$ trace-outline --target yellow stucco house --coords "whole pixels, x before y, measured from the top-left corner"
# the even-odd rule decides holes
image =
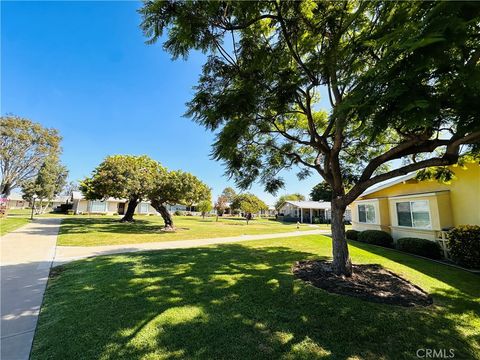
[[[476,163],[466,164],[466,168],[456,167],[450,167],[455,173],[455,179],[449,184],[443,184],[436,181],[419,181],[415,179],[415,173],[408,174],[383,183],[378,184],[366,190],[352,205],[352,221],[353,229],[361,231],[369,229],[382,230],[389,232],[395,240],[404,237],[412,237],[428,239],[434,241],[445,237],[444,231],[451,227],[466,224],[480,225],[480,165]]]

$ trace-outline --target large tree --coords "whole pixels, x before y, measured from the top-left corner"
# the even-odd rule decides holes
[[[263,201],[253,194],[247,193],[243,193],[235,196],[231,204],[231,208],[236,210],[240,210],[243,214],[246,219],[247,223],[252,219],[253,214],[260,212],[262,210],[268,210],[268,206]]]
[[[159,212],[163,219],[165,224],[165,229],[170,230],[175,230],[173,218],[167,208],[167,205],[182,204],[189,206],[194,205],[202,201],[206,200],[210,201],[211,197],[211,192],[209,187],[195,176],[189,173],[181,171],[168,171],[164,170],[157,175],[149,192],[148,197],[153,207]]]
[[[44,162],[40,168],[37,175],[34,179],[28,180],[23,182],[21,188],[22,188],[23,198],[31,203],[36,205],[35,210],[37,214],[44,213],[55,196],[59,195],[65,188],[68,171],[65,166],[60,163],[59,159],[55,156],[49,156]],[[33,201],[34,195],[38,201]]]
[[[80,184],[80,188],[86,199],[94,200],[97,199],[106,199],[110,197],[128,200],[127,209],[121,221],[124,222],[132,222],[136,207],[143,200],[147,199],[153,188],[155,181],[165,170],[158,162],[145,155],[141,156],[125,155],[113,155],[106,158],[93,172],[92,176],[83,180]]]
[[[310,199],[314,201],[331,201],[332,199],[332,189],[330,185],[326,182],[321,182],[319,183],[313,187],[310,193]]]
[[[286,194],[279,197],[276,202],[275,205],[276,210],[278,211],[285,202],[286,201],[290,200],[295,201],[301,201],[305,200],[305,196],[299,193],[294,193],[292,194]]]
[[[224,189],[221,195],[226,199],[226,202],[231,203],[235,197],[237,195],[235,190],[231,187],[228,187]]]
[[[199,50],[208,55],[187,112],[195,121],[216,132],[217,138],[213,146],[213,157],[223,161],[240,188],[246,188],[257,179],[264,183],[267,191],[274,192],[285,184],[279,171],[301,166],[300,179],[314,172],[332,187],[332,220],[333,270],[338,274],[350,275],[352,271],[343,222],[344,211],[365,189],[384,180],[432,166],[443,166],[455,163],[465,148],[480,141],[480,126],[478,107],[480,100],[480,24],[480,2],[280,1],[239,2],[235,1],[146,1],[140,11],[143,16],[142,26],[150,44],[162,38],[166,50],[175,58],[188,56],[190,50]],[[320,96],[326,96],[332,109],[328,112],[321,109]],[[392,162],[401,165],[391,169]]]
[[[60,152],[60,144],[61,138],[56,129],[45,128],[38,124],[27,119],[12,115],[9,115],[0,117],[0,168],[1,172],[0,193],[1,197],[7,197],[13,189],[20,186],[25,182],[35,178],[40,168],[44,163],[48,157],[58,156]]]

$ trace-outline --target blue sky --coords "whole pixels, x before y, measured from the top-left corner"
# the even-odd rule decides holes
[[[135,2],[9,2],[1,1],[1,114],[12,113],[58,129],[63,137],[63,151],[62,160],[69,168],[71,180],[78,180],[88,175],[108,154],[147,154],[171,169],[180,169],[193,173],[212,187],[214,198],[226,187],[235,185],[224,174],[222,164],[209,159],[213,135],[183,116],[185,104],[192,96],[204,58],[202,54],[192,54],[187,61],[172,61],[169,55],[162,50],[161,45],[145,45],[145,40],[139,28],[140,18],[136,11],[141,5]],[[314,184],[320,181],[318,175],[300,182],[292,171],[283,175],[288,186],[277,194],[297,192],[307,195]],[[275,197],[264,192],[261,185],[254,185],[250,190],[271,205]]]

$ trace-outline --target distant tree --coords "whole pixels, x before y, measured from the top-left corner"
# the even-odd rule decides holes
[[[212,205],[210,200],[203,200],[196,204],[196,209],[200,212],[201,212],[203,218],[205,218],[206,214],[212,210]]]
[[[1,172],[0,193],[1,197],[7,197],[13,189],[20,186],[25,182],[35,178],[40,168],[45,162],[48,157],[59,155],[61,150],[60,145],[61,138],[57,130],[42,127],[42,126],[27,119],[12,115],[9,115],[0,117],[0,168]]]
[[[321,182],[313,187],[310,193],[310,199],[314,201],[329,201],[329,203],[332,199],[332,189],[330,185],[326,182]]]
[[[296,193],[292,194],[288,194],[280,196],[276,202],[275,205],[276,210],[278,211],[285,201],[291,200],[292,201],[301,201],[305,200],[305,196],[299,193]]]
[[[235,190],[231,187],[228,187],[224,189],[221,195],[222,195],[226,198],[226,202],[229,203],[233,202],[234,199],[237,194],[236,194]]]
[[[67,196],[71,196],[74,191],[78,191],[79,190],[79,186],[77,182],[71,181],[70,182],[66,184],[62,192],[63,195]]]
[[[245,193],[236,195],[231,204],[232,209],[237,209],[243,212],[244,216],[248,223],[254,213],[257,213],[262,210],[267,210],[268,206],[260,199],[256,196],[252,194],[248,193]]]
[[[22,183],[22,188],[23,198],[33,204],[33,198],[34,196],[39,200],[35,202],[36,206],[35,210],[37,214],[44,213],[55,196],[61,193],[65,187],[68,171],[65,166],[63,166],[55,156],[48,157],[40,168],[35,179],[28,180]]]
[[[280,175],[282,170],[300,167],[299,178],[315,174],[332,186],[332,268],[337,275],[352,275],[352,265],[345,236],[344,215],[347,206],[370,186],[401,175],[430,167],[455,164],[465,150],[479,150],[480,134],[478,107],[480,97],[479,34],[480,7],[477,2],[413,1],[235,1],[145,1],[140,11],[143,17],[142,26],[149,43],[164,41],[163,48],[175,58],[187,57],[191,50],[205,53],[203,69],[186,114],[216,134],[212,152],[215,159],[222,161],[240,189],[248,188],[258,178],[272,194],[285,184]],[[326,93],[332,110],[321,109],[321,93]],[[346,187],[345,178],[350,178],[354,181]]]
[[[106,158],[93,172],[92,176],[83,180],[80,184],[80,188],[86,199],[92,200],[105,199],[111,197],[128,200],[128,204],[126,212],[120,222],[134,222],[133,218],[137,205],[143,200],[147,199],[153,188],[155,179],[166,170],[156,161],[145,155],[140,156],[126,155],[113,155]]]
[[[227,197],[224,195],[220,195],[215,202],[214,207],[215,211],[216,209],[217,218],[216,216],[216,221],[218,221],[218,216],[222,216],[229,205],[228,202]]]
[[[165,224],[165,229],[170,230],[175,230],[173,218],[167,208],[167,205],[181,204],[189,206],[200,203],[205,200],[211,201],[211,192],[209,187],[196,177],[189,173],[181,171],[167,171],[165,170],[158,173],[154,181],[153,186],[149,192],[148,197],[152,206],[159,212],[163,219]]]

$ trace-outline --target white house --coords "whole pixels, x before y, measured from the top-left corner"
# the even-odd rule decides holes
[[[128,200],[124,199],[109,198],[105,200],[86,200],[80,191],[74,191],[72,194],[71,201],[73,205],[73,210],[75,214],[91,213],[106,214],[115,214],[123,215],[126,211],[128,203]],[[154,214],[158,214],[154,208],[148,202],[144,201],[137,206],[135,213],[145,215]]]
[[[289,221],[298,221],[302,223],[323,223],[331,221],[331,203],[323,201],[294,201],[287,200],[280,208],[278,212],[280,220]],[[351,211],[347,208],[345,215],[345,220],[350,221],[351,219]]]

